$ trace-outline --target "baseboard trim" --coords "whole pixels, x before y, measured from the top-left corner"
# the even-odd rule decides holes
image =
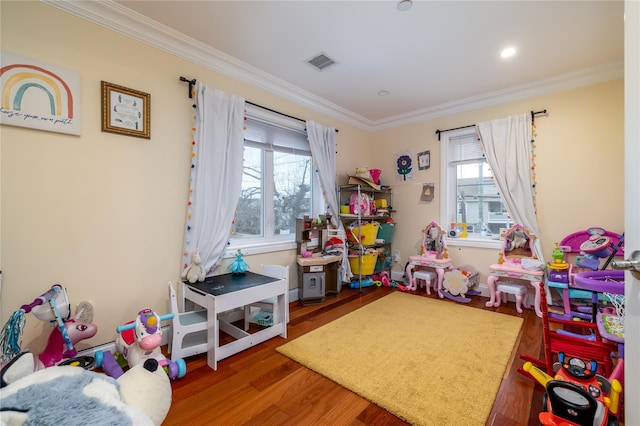
[[[114,353],[116,349],[115,341],[111,341],[103,344],[84,349],[78,352],[77,356],[88,356],[95,357],[95,353],[99,351],[106,352],[108,351]],[[171,331],[171,327],[169,325],[161,327],[162,333],[162,338],[161,345],[167,345],[169,341],[169,336]]]

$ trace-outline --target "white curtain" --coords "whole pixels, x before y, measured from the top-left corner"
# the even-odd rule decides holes
[[[544,263],[542,248],[536,214],[533,169],[532,125],[530,115],[526,113],[525,114],[479,123],[478,128],[485,155],[494,175],[496,184],[500,191],[504,204],[515,222],[522,225],[535,234],[537,238],[534,242],[534,251],[539,260]]]
[[[190,264],[192,253],[199,251],[203,266],[208,275],[218,266],[226,249],[238,200],[240,195],[243,169],[244,137],[244,99],[198,83],[195,110],[194,139],[189,204],[185,237],[184,265]]]
[[[313,160],[315,161],[321,187],[330,213],[332,217],[333,224],[336,228],[344,231],[344,227],[342,223],[339,219],[339,201],[337,197],[336,174],[337,176],[336,163],[336,153],[335,128],[330,128],[319,125],[312,121],[307,121],[306,123],[308,138],[310,144]],[[342,278],[343,282],[348,282],[353,277],[348,260],[348,252],[345,248],[343,255],[342,268]]]

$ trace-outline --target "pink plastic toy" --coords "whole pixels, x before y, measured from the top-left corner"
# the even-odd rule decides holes
[[[0,365],[4,365],[21,352],[20,342],[25,321],[25,314],[31,313],[41,321],[48,322],[56,325],[50,335],[46,346],[36,359],[36,369],[40,369],[53,366],[62,360],[75,357],[77,353],[74,345],[81,340],[93,337],[97,333],[96,325],[79,321],[80,312],[75,319],[70,319],[71,310],[65,287],[59,284],[54,284],[49,290],[36,298],[30,303],[21,306],[19,310],[14,312],[3,328],[0,337],[2,351],[0,358]]]
[[[38,364],[35,368],[39,369],[54,366],[65,358],[70,358],[76,355],[75,350],[69,354],[66,350],[67,347],[66,342],[59,328],[55,327],[52,331],[49,337],[48,342],[44,350],[37,356]],[[71,343],[74,345],[80,341],[86,339],[93,337],[97,332],[97,327],[93,324],[80,321],[74,318],[64,322],[64,328]]]

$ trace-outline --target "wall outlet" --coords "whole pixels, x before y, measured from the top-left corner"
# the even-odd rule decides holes
[[[399,262],[400,260],[400,251],[398,250],[394,250],[393,257],[394,262]]]

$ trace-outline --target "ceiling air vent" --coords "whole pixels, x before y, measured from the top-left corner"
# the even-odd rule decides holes
[[[324,70],[336,64],[336,62],[323,53],[320,53],[312,58],[306,61],[306,62],[314,67],[320,71]]]

